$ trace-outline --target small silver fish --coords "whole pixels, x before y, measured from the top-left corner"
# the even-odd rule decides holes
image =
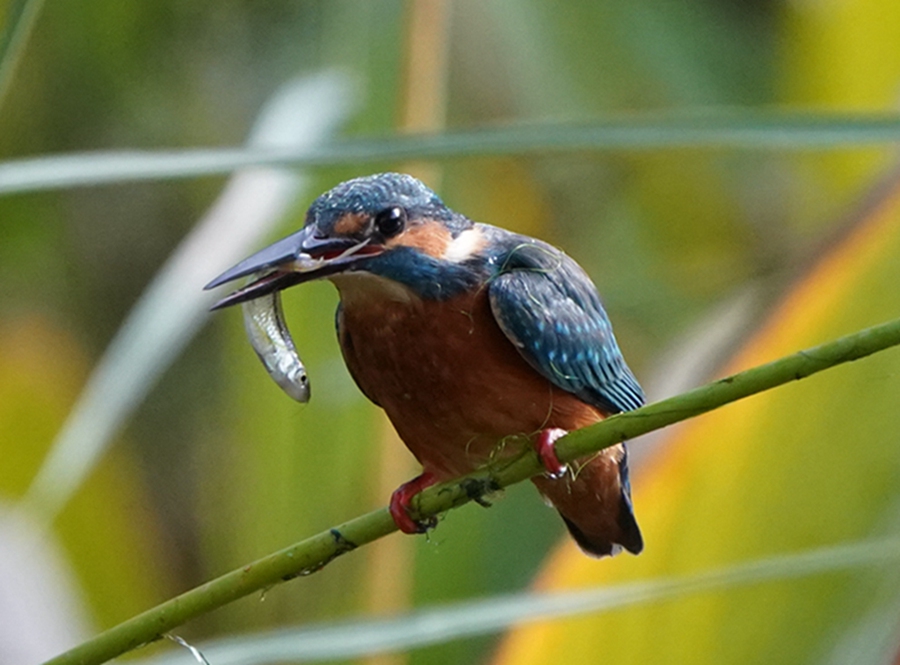
[[[305,403],[309,401],[311,392],[308,375],[294,344],[284,318],[280,292],[274,292],[243,303],[242,308],[245,329],[251,344],[270,375],[286,394],[298,402]]]

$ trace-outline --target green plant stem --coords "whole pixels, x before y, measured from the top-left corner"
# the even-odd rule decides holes
[[[248,167],[312,167],[394,163],[421,160],[492,156],[540,155],[603,150],[657,150],[662,148],[773,150],[814,150],[870,146],[889,146],[900,141],[900,114],[862,114],[850,115],[720,110],[702,113],[637,114],[580,125],[545,124],[500,127],[434,134],[424,133],[384,138],[344,140],[313,149],[216,148],[208,149],[73,153],[0,162],[0,194],[147,180],[158,180],[224,174]]]
[[[26,44],[45,0],[22,0],[8,10],[7,15],[7,27],[0,41],[0,108],[8,93],[18,64],[25,49]]]
[[[49,661],[45,665],[97,665],[160,637],[182,623],[239,598],[268,588],[283,581],[315,572],[340,555],[395,531],[396,527],[385,508],[357,518],[233,571],[161,604],[93,638]],[[562,461],[570,462],[620,442],[698,415],[743,398],[900,344],[900,318],[725,378],[677,396],[622,414],[565,436],[557,442],[557,454]],[[533,451],[527,452],[456,480],[427,489],[413,499],[412,506],[419,519],[437,515],[481,497],[486,493],[522,481],[544,471]]]

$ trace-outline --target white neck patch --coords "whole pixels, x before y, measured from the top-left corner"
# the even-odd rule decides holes
[[[461,233],[448,244],[442,257],[444,260],[457,263],[464,261],[472,257],[472,255],[483,247],[485,243],[484,237],[478,228],[471,228]]]

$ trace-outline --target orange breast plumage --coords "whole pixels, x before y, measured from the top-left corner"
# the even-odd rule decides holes
[[[370,275],[344,275],[334,279],[343,297],[338,323],[341,346],[349,371],[365,395],[384,409],[406,445],[428,471],[443,479],[470,471],[486,462],[510,436],[532,436],[547,426],[573,430],[602,419],[600,411],[556,387],[530,367],[496,324],[484,289],[466,293],[444,301],[424,300],[398,284]]]

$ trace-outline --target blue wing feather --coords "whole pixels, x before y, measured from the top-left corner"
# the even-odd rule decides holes
[[[631,410],[644,404],[644,394],[637,381],[625,363],[612,331],[611,325],[591,280],[573,260],[557,249],[542,242],[519,236],[523,239],[504,257],[498,274],[490,281],[489,294],[492,311],[500,327],[528,363],[558,387],[609,413]]]

